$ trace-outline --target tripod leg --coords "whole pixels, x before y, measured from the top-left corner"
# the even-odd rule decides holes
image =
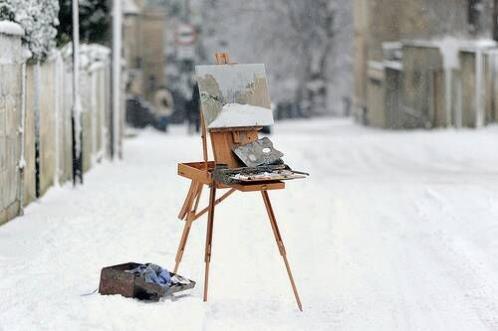
[[[213,183],[210,190],[209,203],[208,219],[207,228],[206,238],[205,253],[205,268],[204,291],[204,301],[207,301],[208,291],[209,269],[211,257],[212,240],[213,232],[213,224],[214,218],[215,202],[216,188],[215,183]]]
[[[303,311],[297,288],[293,277],[287,257],[285,247],[279,230],[273,210],[269,197],[268,192],[266,191],[261,191],[262,195],[269,218],[276,241],[281,255],[283,258],[287,271],[291,284],[295,297],[297,304],[300,310]]]
[[[192,211],[186,212],[186,218],[184,227],[182,235],[177,252],[175,260],[175,267],[173,273],[177,273],[181,260],[183,256],[188,238],[191,226],[194,220],[194,217],[199,203],[200,197],[202,192],[203,184],[197,183],[199,184],[195,187],[194,198],[196,199],[194,207]]]

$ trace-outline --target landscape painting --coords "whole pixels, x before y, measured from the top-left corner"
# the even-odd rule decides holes
[[[235,65],[208,65],[196,66],[196,76],[199,88],[201,108],[208,129],[265,126],[273,124],[273,116],[264,64],[237,64]]]

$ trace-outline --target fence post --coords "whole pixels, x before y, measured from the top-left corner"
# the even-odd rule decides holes
[[[54,147],[54,185],[59,187],[60,183],[59,179],[60,171],[60,145],[61,147],[60,138],[60,123],[61,93],[62,89],[61,78],[61,54],[57,52],[54,63],[54,72],[53,70],[54,78],[54,132],[55,136],[54,138],[55,142]]]
[[[72,0],[73,39],[72,49],[73,53],[73,95],[72,118],[73,154],[73,184],[75,186],[78,178],[81,184],[83,183],[83,159],[82,161],[83,151],[81,117],[81,107],[79,91],[79,65],[80,63],[79,58],[80,54],[79,41],[79,0]]]
[[[121,118],[121,66],[122,53],[121,55],[122,47],[122,17],[121,0],[113,0],[113,12],[112,55],[112,110],[111,114],[112,122],[111,126],[112,130],[111,136],[112,142],[111,156],[114,158],[117,154],[119,158],[122,158],[122,153],[119,142],[120,138],[120,130],[121,126],[120,122]]]
[[[40,100],[41,78],[41,74],[40,61],[36,59],[36,63],[34,67],[34,104],[34,120],[35,136],[34,134],[35,142],[35,197],[39,198],[41,194],[40,183]]]
[[[24,184],[26,163],[25,156],[25,135],[26,125],[25,127],[26,119],[26,87],[27,81],[26,74],[26,64],[27,58],[23,58],[21,69],[21,114],[20,137],[20,151],[18,167],[19,169],[18,195],[19,203],[19,215],[24,215],[24,190],[25,192]]]

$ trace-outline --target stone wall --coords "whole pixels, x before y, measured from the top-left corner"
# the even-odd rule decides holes
[[[498,49],[494,43],[485,43],[473,41],[460,41],[456,43],[444,41],[403,41],[401,49],[401,61],[369,61],[367,92],[367,104],[363,124],[386,128],[402,129],[448,127],[464,127],[477,128],[497,121],[498,107]]]
[[[497,91],[498,83],[497,67],[498,63],[498,51],[494,49],[490,50],[483,50],[479,48],[469,47],[460,51],[461,75],[466,78],[462,82],[462,125],[468,127],[479,127],[497,121],[498,105],[498,95]]]
[[[387,60],[384,46],[388,43],[408,43],[422,40],[431,41],[452,37],[456,39],[472,41],[491,38],[492,30],[492,1],[482,0],[481,13],[473,18],[469,14],[469,0],[355,0],[354,10],[355,34],[355,82],[354,111],[356,119],[365,124],[378,123],[377,119],[369,121],[369,117],[380,118],[378,107],[379,93],[387,97],[386,91],[378,91],[378,85],[372,83],[370,75],[370,62],[383,63]],[[408,76],[401,79],[407,86],[400,85],[398,93],[403,94],[403,102],[397,116],[401,123],[407,123],[401,127],[446,126],[458,117],[456,104],[446,100],[459,96],[458,91],[473,93],[465,90],[464,86],[458,86],[461,81],[456,81],[460,73],[440,67],[436,69],[429,65],[427,68],[419,68],[419,72],[414,72],[414,66],[424,66],[426,60],[437,56],[427,54],[440,51],[429,51],[432,46],[419,52],[420,58],[416,55],[414,60],[411,53],[417,53],[417,50],[403,49],[403,57],[408,53],[409,61],[413,65],[405,68],[408,72],[402,71]],[[491,89],[496,88],[494,78],[490,76],[493,63],[485,63],[484,74],[486,81],[484,85],[488,90],[486,95],[491,95]],[[484,103],[486,108],[486,123],[491,118],[496,119],[494,100],[487,98]],[[388,123],[393,114],[384,115],[382,127],[397,127],[396,123]],[[421,75],[420,86],[412,87],[416,90],[410,90],[414,78],[412,74]],[[397,98],[395,86],[389,86],[391,97]],[[473,64],[468,64],[469,68],[465,69],[469,59],[463,58],[464,70],[470,70]],[[468,98],[456,101],[471,104]],[[469,121],[463,121],[462,125],[473,126]],[[425,100],[413,101],[422,96]],[[471,76],[468,83],[473,86]],[[438,97],[438,95],[445,95],[444,99]],[[407,60],[402,59],[404,65]],[[374,91],[369,91],[370,86]],[[466,105],[460,105],[465,109]],[[392,111],[386,108],[386,112]]]
[[[367,97],[368,107],[365,116],[366,124],[376,127],[384,127],[385,119],[385,87],[386,83],[385,78],[385,74],[383,66],[379,67],[377,62],[370,62],[368,73]]]
[[[403,83],[400,87],[402,96],[403,104],[401,111],[403,114],[405,128],[411,128],[424,127],[429,128],[435,126],[435,122],[438,117],[441,121],[441,110],[445,107],[442,103],[445,92],[441,83],[442,76],[444,72],[443,67],[443,60],[439,48],[428,45],[417,45],[410,44],[403,46]]]

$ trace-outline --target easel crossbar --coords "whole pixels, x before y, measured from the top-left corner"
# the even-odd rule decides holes
[[[237,190],[235,189],[230,189],[230,190],[224,193],[220,198],[216,199],[214,203],[215,205],[215,206],[222,202]],[[209,208],[209,206],[208,206],[195,215],[192,219],[192,221],[195,221],[206,213],[208,212]]]

